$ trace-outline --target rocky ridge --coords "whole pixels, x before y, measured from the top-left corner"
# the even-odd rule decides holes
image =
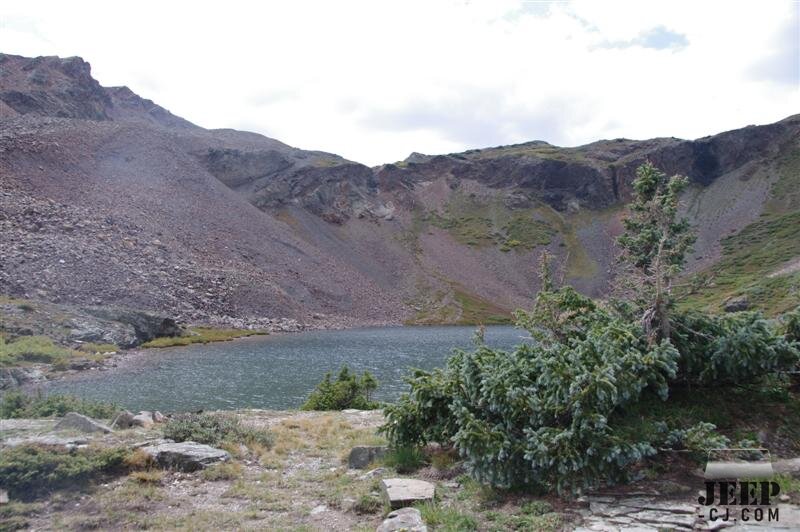
[[[78,305],[110,305],[169,312],[179,319],[202,323],[253,323],[261,319],[290,318],[311,326],[396,323],[490,323],[506,319],[513,308],[530,305],[537,288],[535,261],[543,248],[558,256],[565,280],[590,295],[601,296],[608,290],[622,205],[628,198],[635,169],[643,160],[690,177],[694,185],[687,197],[687,212],[700,231],[690,270],[710,268],[721,256],[721,239],[758,220],[774,197],[786,161],[799,151],[800,115],[767,126],[753,126],[700,139],[606,140],[575,148],[560,148],[541,141],[436,156],[413,154],[403,161],[371,168],[325,152],[301,150],[251,132],[202,129],[123,87],[104,88],[92,78],[89,64],[79,58],[27,58],[3,54],[0,58],[0,238],[0,294]]]

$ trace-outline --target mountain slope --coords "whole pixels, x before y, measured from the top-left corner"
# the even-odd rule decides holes
[[[798,208],[796,198],[799,115],[771,125],[750,127],[692,141],[671,138],[636,141],[622,139],[601,141],[577,148],[559,148],[540,141],[439,156],[414,154],[405,161],[369,168],[332,154],[297,149],[257,134],[227,130],[204,130],[122,87],[103,88],[91,77],[89,65],[79,58],[27,58],[0,55],[0,293],[77,304],[113,305],[169,311],[191,321],[224,321],[232,318],[289,317],[311,323],[448,322],[498,322],[516,307],[530,305],[537,288],[535,265],[542,248],[559,256],[563,277],[583,291],[600,297],[607,290],[622,210],[636,167],[648,158],[666,171],[688,174],[694,183],[686,198],[687,214],[696,221],[700,236],[690,264],[692,271],[728,275],[736,235],[749,245],[755,230],[762,242],[791,239],[792,215]],[[749,273],[752,279],[723,290],[716,284],[698,292],[698,303],[719,309],[723,300],[753,288],[764,276],[787,269],[791,278],[798,251],[791,245]],[[780,229],[753,230],[765,215],[779,217]]]

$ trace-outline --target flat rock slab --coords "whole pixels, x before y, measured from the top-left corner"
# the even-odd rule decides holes
[[[376,460],[381,458],[385,455],[387,448],[384,446],[356,446],[350,452],[348,460],[348,467],[351,469],[365,469]]]
[[[81,414],[74,412],[69,412],[54,427],[55,430],[70,430],[87,433],[109,433],[113,430],[106,425],[100,422]]]
[[[419,510],[412,508],[404,508],[390,512],[380,526],[376,530],[376,532],[397,532],[401,531],[414,532],[427,532],[427,527],[423,520]]]
[[[425,481],[414,479],[393,478],[381,480],[381,486],[385,496],[390,504],[391,508],[395,509],[411,505],[418,502],[432,501],[435,493],[435,485]]]
[[[203,469],[212,464],[230,459],[230,454],[226,451],[195,442],[187,441],[178,443],[164,443],[143,447],[142,450],[150,455],[160,466],[188,472]]]

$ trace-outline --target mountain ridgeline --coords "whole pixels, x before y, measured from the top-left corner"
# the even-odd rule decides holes
[[[302,150],[251,132],[203,129],[122,87],[103,88],[91,75],[89,64],[80,58],[0,56],[0,294],[77,305],[113,305],[168,312],[184,320],[206,322],[281,316],[321,325],[397,323],[492,323],[505,321],[513,309],[530,305],[537,291],[536,259],[544,248],[556,255],[561,277],[589,296],[607,294],[615,260],[615,241],[636,168],[647,159],[666,172],[687,175],[692,182],[683,204],[699,233],[686,280],[691,305],[719,311],[732,301],[777,313],[800,302],[800,114],[769,125],[749,127],[699,139],[604,140],[571,149],[540,141],[434,156],[415,153],[403,161],[371,168],[329,153]]]

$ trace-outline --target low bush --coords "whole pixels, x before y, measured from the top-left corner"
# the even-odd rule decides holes
[[[360,377],[351,371],[345,365],[340,371],[336,379],[332,381],[332,374],[328,372],[302,406],[301,410],[341,410],[350,408],[359,409],[375,409],[381,405],[371,400],[371,393],[378,387],[378,382],[370,373],[365,371]]]
[[[548,503],[544,501],[538,501],[534,500],[523,504],[520,510],[522,514],[528,515],[539,516],[549,513],[553,512],[552,506]]]
[[[114,404],[83,399],[68,395],[28,395],[18,391],[9,391],[4,394],[0,400],[0,419],[9,418],[37,418],[60,417],[69,412],[76,412],[97,419],[110,419],[120,408]]]
[[[702,385],[746,384],[758,382],[765,376],[791,367],[798,362],[798,343],[792,339],[793,316],[787,318],[789,332],[783,334],[780,322],[766,319],[760,312],[746,312],[728,313],[720,316],[689,312],[676,315],[673,319],[674,332],[670,340],[681,354],[679,382]]]
[[[258,445],[267,449],[271,448],[274,442],[274,438],[271,432],[265,429],[260,429],[243,425],[235,416],[227,414],[215,414],[203,413],[201,414],[183,414],[172,417],[164,424],[163,433],[165,438],[172,439],[177,442],[190,441],[212,445],[220,445],[225,442],[234,443],[242,443],[246,445]]]
[[[729,317],[705,317],[692,322],[693,333],[682,332],[683,316],[674,319],[676,339],[651,343],[641,324],[596,303],[567,287],[542,294],[533,313],[519,313],[520,323],[537,339],[536,343],[522,344],[510,352],[496,351],[480,343],[473,352],[456,351],[444,368],[432,372],[416,371],[409,377],[410,392],[385,409],[387,421],[382,430],[396,447],[424,445],[432,441],[454,446],[464,459],[467,470],[479,481],[502,487],[523,486],[564,491],[626,480],[631,465],[669,445],[697,451],[727,443],[709,423],[692,426],[664,426],[661,430],[631,431],[629,415],[639,403],[664,403],[669,397],[670,387],[700,382],[707,387],[760,382],[767,373],[792,369],[800,358],[797,344],[785,339],[785,332],[756,313],[744,313]],[[644,413],[647,419],[658,421],[656,408]],[[699,355],[706,348],[708,356]]]
[[[122,472],[125,467],[125,459],[129,452],[126,448],[95,449],[91,448],[69,450],[59,447],[24,445],[4,449],[0,456],[0,486],[8,491],[11,497],[24,500],[33,498],[47,491],[68,487],[72,488],[83,484],[94,478],[107,474]]]

